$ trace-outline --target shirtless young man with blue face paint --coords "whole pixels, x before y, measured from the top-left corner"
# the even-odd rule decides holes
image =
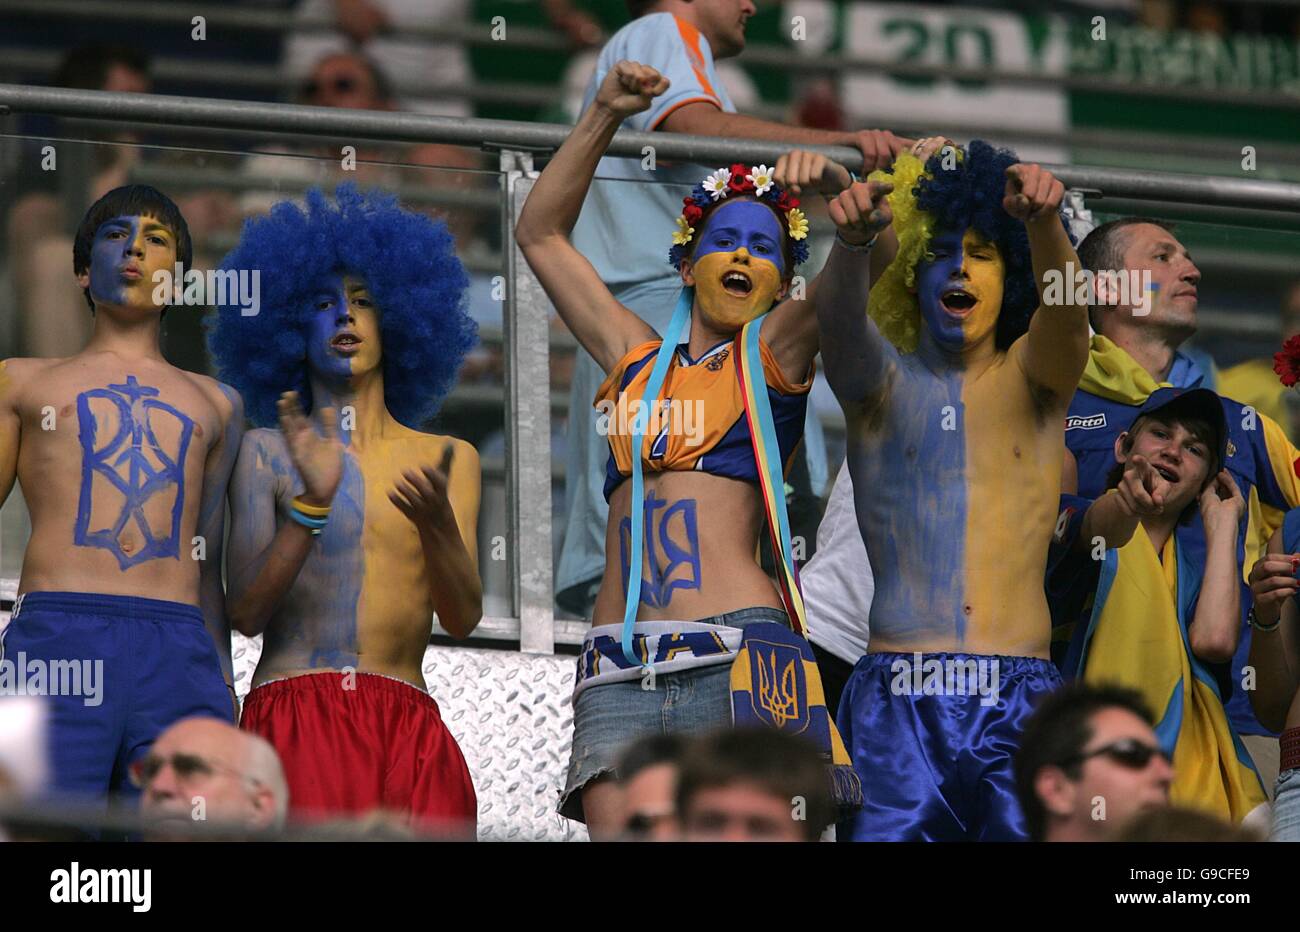
[[[859,525],[875,575],[868,649],[846,684],[839,711],[839,726],[863,783],[865,806],[839,829],[841,838],[858,840],[1012,840],[1025,837],[1010,766],[1022,724],[1037,697],[1061,681],[1049,658],[1050,620],[1042,583],[1061,481],[1064,416],[1087,357],[1087,307],[1073,304],[1040,307],[1036,282],[1078,260],[1058,214],[1064,187],[1046,171],[979,143],[938,153],[939,139],[896,161],[888,201],[866,185],[855,185],[830,205],[840,233],[815,298],[827,377],[846,414],[849,464]],[[876,283],[870,282],[868,249],[893,217],[900,252]]]
[[[176,369],[163,359],[159,345],[161,274],[191,263],[189,230],[174,203],[151,187],[131,186],[109,192],[89,209],[74,238],[74,271],[94,314],[94,335],[80,354],[64,359],[11,359],[0,365],[0,501],[18,480],[33,521],[13,617],[0,639],[4,663],[54,671],[56,663],[72,664],[82,675],[72,691],[49,681],[54,787],[57,792],[101,799],[111,792],[135,795],[126,777],[131,764],[147,753],[156,735],[177,719],[204,714],[234,720],[230,649],[221,577],[225,491],[242,436],[243,407],[234,390],[206,376]]]
[[[472,833],[478,807],[466,761],[425,685],[423,665],[435,618],[454,637],[467,637],[482,618],[482,590],[476,567],[480,463],[470,443],[426,431],[477,333],[464,308],[468,280],[445,225],[403,208],[392,196],[343,185],[330,202],[318,189],[307,192],[305,209],[286,202],[249,224],[223,267],[260,269],[266,295],[260,315],[246,317],[236,305],[219,306],[210,342],[219,371],[241,390],[256,428],[247,432],[230,486],[229,613],[234,629],[247,636],[264,635],[263,649],[240,725],[268,740],[280,755],[289,786],[291,817],[305,822],[386,809],[425,833]]]

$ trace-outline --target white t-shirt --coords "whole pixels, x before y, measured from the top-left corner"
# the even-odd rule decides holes
[[[848,467],[845,461],[839,470],[817,533],[817,551],[800,573],[809,631],[809,640],[852,665],[867,652],[869,635],[868,622],[874,590],[874,580],[865,545],[858,525]]]
[[[379,35],[366,42],[360,51],[373,60],[395,86],[402,109],[447,116],[471,116],[472,108],[465,99],[435,98],[410,94],[403,86],[430,84],[469,85],[472,79],[468,53],[456,42],[437,42],[423,38]],[[396,32],[415,27],[428,27],[469,19],[470,0],[371,0],[372,4],[383,11]],[[327,54],[352,51],[352,41],[343,32],[305,32],[290,36],[286,42],[284,60],[286,71],[295,81],[306,77],[318,61]],[[335,5],[329,0],[303,0],[295,12],[299,18],[332,19]]]

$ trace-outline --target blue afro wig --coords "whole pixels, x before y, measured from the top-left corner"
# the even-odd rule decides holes
[[[396,197],[377,191],[361,193],[349,183],[337,188],[333,205],[318,188],[306,193],[306,210],[289,201],[276,204],[268,216],[247,220],[239,244],[222,260],[221,269],[260,272],[259,314],[243,317],[239,304],[219,304],[209,322],[208,344],[221,378],[241,392],[250,421],[261,427],[277,425],[276,401],[284,391],[298,391],[308,409],[312,406],[307,361],[307,328],[314,311],[311,297],[324,281],[341,274],[363,278],[378,308],[386,407],[395,419],[414,430],[424,427],[452,386],[461,363],[477,340],[477,326],[465,311],[468,277],[454,250],[454,240],[444,224],[400,208]]]

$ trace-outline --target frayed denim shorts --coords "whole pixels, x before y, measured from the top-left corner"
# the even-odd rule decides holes
[[[701,733],[732,725],[729,662],[655,676],[655,689],[645,689],[639,679],[584,688],[574,701],[574,731],[567,780],[557,811],[566,818],[584,822],[580,790],[595,777],[614,774],[619,757],[630,743],[649,734]],[[767,621],[790,626],[785,610],[768,607],[752,607],[702,619],[697,622],[742,629],[749,624]]]

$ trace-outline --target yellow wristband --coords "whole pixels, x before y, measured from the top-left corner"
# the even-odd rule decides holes
[[[321,518],[329,516],[331,510],[330,506],[318,506],[308,504],[302,501],[301,497],[295,497],[292,501],[292,505],[294,509],[307,516]]]

